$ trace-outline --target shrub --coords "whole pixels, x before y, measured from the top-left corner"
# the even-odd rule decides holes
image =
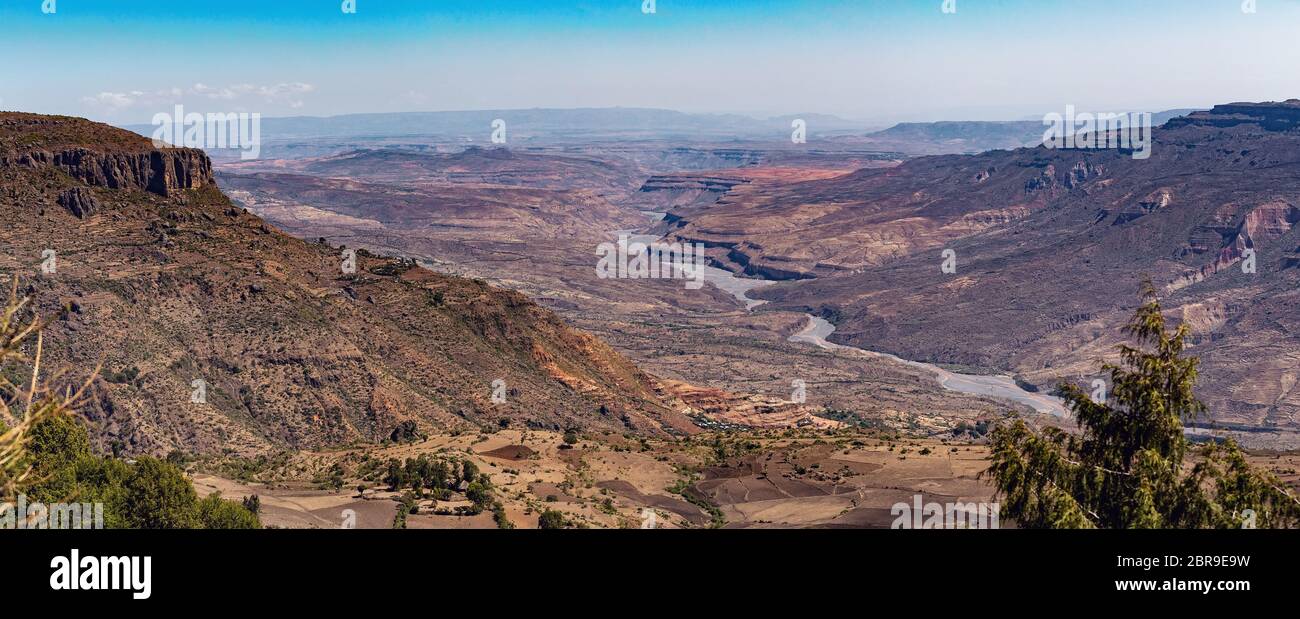
[[[254,511],[249,509],[242,504],[221,499],[219,492],[215,492],[198,503],[198,518],[204,528],[211,529],[260,529],[261,525]]]
[[[538,522],[539,529],[564,529],[567,525],[567,521],[562,513],[555,510],[547,509],[540,514]]]

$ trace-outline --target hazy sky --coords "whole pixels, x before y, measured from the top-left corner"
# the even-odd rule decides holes
[[[943,0],[657,0],[655,14],[643,14],[641,0],[356,0],[357,14],[343,14],[342,0],[56,0],[56,14],[43,14],[41,0],[0,0],[0,108],[79,115],[115,123],[148,122],[154,113],[183,102],[189,111],[256,111],[268,116],[529,107],[660,107],[692,112],[739,112],[760,115],[827,113],[871,121],[1038,117],[1069,104],[1097,111],[1156,110],[1238,100],[1274,100],[1300,96],[1300,4],[1293,0],[1257,0],[1257,14],[1243,13],[1241,0],[956,0],[956,14],[942,12]]]

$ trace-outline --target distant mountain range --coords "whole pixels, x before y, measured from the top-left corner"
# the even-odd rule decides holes
[[[865,141],[846,137],[840,139],[864,145],[873,145],[880,149],[915,155],[944,154],[972,154],[995,149],[1010,149],[1036,146],[1042,143],[1045,127],[1042,119],[1017,121],[950,121],[901,123],[888,129],[867,134]],[[1179,109],[1159,112],[1152,115],[1152,125],[1156,127],[1162,126],[1170,120],[1197,111],[1192,109]]]
[[[793,119],[804,119],[810,136],[834,133],[861,132],[872,129],[870,124],[822,114],[790,115],[760,119],[738,114],[693,114],[661,109],[631,108],[584,108],[580,109],[522,109],[354,114],[325,117],[296,117],[264,118],[261,123],[264,139],[276,141],[296,141],[322,139],[363,139],[429,137],[455,142],[490,144],[494,120],[504,120],[510,142],[560,142],[611,139],[687,139],[696,142],[731,139],[789,141]],[[152,125],[125,125],[126,129],[145,135],[153,134]]]

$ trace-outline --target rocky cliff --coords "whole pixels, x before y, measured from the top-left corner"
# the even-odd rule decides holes
[[[181,190],[200,188],[214,183],[211,161],[201,150],[184,148],[155,149],[150,141],[134,134],[118,135],[110,139],[101,139],[105,130],[96,127],[83,129],[81,134],[69,126],[78,124],[68,119],[27,114],[6,114],[0,120],[0,165],[32,168],[53,167],[88,185],[116,189],[138,189],[165,196]]]

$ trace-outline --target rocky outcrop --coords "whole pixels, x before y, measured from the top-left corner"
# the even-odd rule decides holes
[[[89,185],[118,189],[140,189],[163,196],[169,196],[180,190],[200,188],[214,183],[211,161],[200,149],[179,148],[132,153],[99,151],[86,148],[75,148],[58,152],[36,150],[19,155],[13,161],[0,159],[0,165],[16,164],[27,167],[54,167]]]
[[[1276,200],[1259,206],[1248,213],[1241,227],[1241,234],[1250,239],[1253,245],[1257,245],[1274,240],[1288,233],[1296,223],[1300,221],[1300,210],[1285,200]]]
[[[1118,213],[1112,225],[1121,225],[1131,222],[1156,211],[1167,207],[1172,203],[1173,197],[1172,191],[1167,188],[1162,188],[1136,203],[1122,208]]]
[[[57,199],[57,203],[79,218],[84,219],[98,212],[99,204],[90,191],[82,187],[76,187],[63,192]]]
[[[1269,131],[1287,131],[1300,127],[1300,100],[1291,99],[1283,102],[1243,103],[1234,103],[1214,106],[1210,111],[1195,112],[1186,116],[1172,119],[1164,126],[1171,129],[1189,126],[1202,126],[1223,128],[1246,124],[1256,124]]]

